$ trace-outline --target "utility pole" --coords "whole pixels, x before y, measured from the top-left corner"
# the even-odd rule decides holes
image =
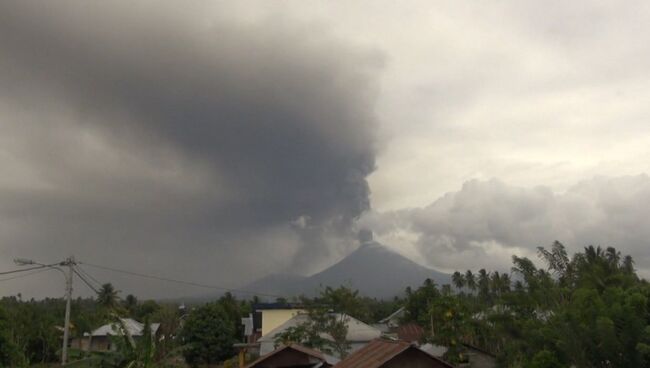
[[[68,266],[68,271],[66,277],[66,306],[64,324],[64,331],[61,362],[63,366],[66,364],[68,355],[68,348],[70,320],[70,314],[72,294],[73,270],[75,263],[74,257],[68,257],[65,261],[61,263],[61,266]]]
[[[72,298],[73,268],[76,264],[74,257],[70,256],[65,260],[57,264],[42,264],[29,259],[18,258],[14,260],[15,263],[22,266],[27,265],[38,265],[58,270],[64,274],[66,285],[66,307],[64,321],[64,333],[62,347],[61,364],[64,365],[67,363],[68,353],[68,347],[70,324],[71,302]],[[67,272],[56,265],[68,268]]]

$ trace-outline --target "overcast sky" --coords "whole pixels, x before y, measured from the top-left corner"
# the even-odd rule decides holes
[[[650,5],[646,2],[518,1],[301,1],[163,2],[17,1],[0,2],[0,271],[15,269],[11,259],[22,256],[50,263],[71,255],[88,263],[230,287],[239,286],[264,275],[280,272],[314,273],[356,249],[358,229],[370,228],[381,242],[424,265],[447,271],[484,268],[508,271],[512,254],[535,257],[534,249],[560,239],[573,251],[590,244],[612,246],[634,257],[643,276],[650,272],[650,117]],[[202,294],[206,291],[119,276],[85,266],[100,281],[112,281],[120,290],[150,297]],[[42,274],[0,282],[0,295],[61,296],[63,287],[57,274]],[[89,294],[80,284],[77,293]]]

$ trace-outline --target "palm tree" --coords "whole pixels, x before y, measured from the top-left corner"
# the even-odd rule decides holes
[[[561,279],[564,279],[570,276],[570,261],[565,248],[563,244],[558,241],[555,241],[552,246],[550,252],[543,247],[538,247],[538,254],[542,259],[546,261],[549,270],[553,271],[553,273]]]
[[[136,308],[138,304],[138,300],[137,299],[134,295],[130,294],[129,293],[124,300],[124,308],[129,312],[131,316],[134,316]]]
[[[616,269],[619,267],[619,263],[621,258],[621,253],[614,248],[612,247],[607,247],[605,256],[609,263],[611,269]]]
[[[631,274],[634,273],[634,262],[631,256],[630,255],[626,255],[624,258],[623,262],[622,267],[624,271]]]
[[[101,306],[107,309],[113,309],[118,306],[119,297],[118,296],[118,291],[114,288],[112,284],[108,283],[103,284],[97,294],[97,303]]]
[[[538,271],[532,261],[526,257],[519,257],[513,255],[513,263],[512,272],[519,275],[523,278],[526,287],[530,290],[535,290],[539,282],[538,279]]]
[[[489,273],[484,269],[480,269],[478,275],[478,282],[479,296],[484,302],[488,301],[489,297],[490,287],[489,289],[490,284],[489,279]]]
[[[471,291],[475,291],[477,286],[475,277],[471,270],[467,270],[465,274],[465,283],[467,286]]]
[[[465,285],[465,279],[463,275],[459,271],[455,271],[452,276],[452,281],[455,287],[459,290],[461,290]]]
[[[449,284],[443,284],[441,288],[441,293],[446,296],[452,295],[451,294],[451,285]]]
[[[509,275],[505,273],[501,275],[501,289],[502,293],[505,293],[510,291],[511,289],[511,280]]]
[[[501,276],[499,272],[498,271],[494,271],[491,275],[490,279],[489,280],[489,287],[492,294],[496,296],[500,295],[501,287]]]
[[[595,247],[592,245],[585,247],[585,249],[584,256],[587,263],[595,263],[600,259],[603,257],[604,253],[601,247],[599,246]]]

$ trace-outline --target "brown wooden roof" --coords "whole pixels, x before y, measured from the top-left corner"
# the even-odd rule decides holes
[[[380,368],[381,366],[397,356],[410,349],[416,349],[436,363],[441,367],[453,368],[452,365],[430,355],[407,342],[403,341],[397,341],[382,339],[375,339],[365,346],[349,355],[349,356],[334,366],[336,368]]]

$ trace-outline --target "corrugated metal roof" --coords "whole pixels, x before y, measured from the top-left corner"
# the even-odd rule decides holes
[[[399,339],[404,341],[411,342],[419,342],[423,337],[425,332],[423,328],[415,323],[409,323],[399,327],[397,331],[397,335]]]
[[[335,368],[378,368],[392,359],[409,349],[416,349],[434,361],[438,363],[443,367],[454,368],[451,365],[441,360],[430,355],[407,342],[403,341],[396,341],[381,339],[376,339],[364,347],[354,352],[342,361],[335,365]]]
[[[114,336],[121,335],[121,328],[120,324],[116,323],[111,323],[102,326],[92,331],[91,336]],[[132,336],[142,336],[144,327],[144,324],[141,323],[129,318],[121,318],[120,320],[128,332]],[[154,335],[156,333],[160,325],[159,323],[151,323],[151,330]]]

